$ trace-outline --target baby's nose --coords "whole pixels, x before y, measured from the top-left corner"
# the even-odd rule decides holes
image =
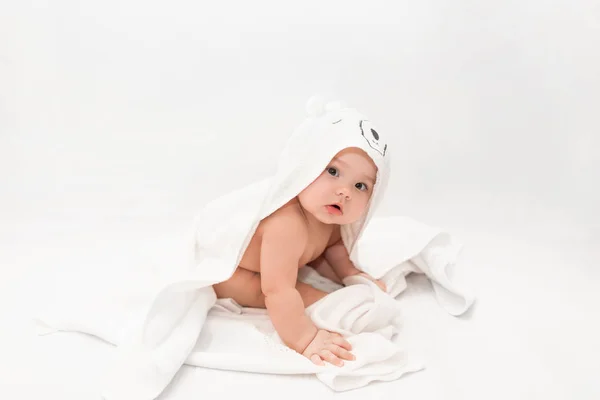
[[[350,191],[347,187],[343,186],[339,188],[338,189],[336,193],[338,196],[342,196],[346,198],[346,199],[350,199]]]

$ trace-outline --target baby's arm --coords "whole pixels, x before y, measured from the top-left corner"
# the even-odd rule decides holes
[[[326,260],[340,279],[359,274],[373,281],[384,291],[386,291],[386,285],[381,281],[376,279],[356,268],[350,259],[346,248],[341,239],[338,242],[327,248],[324,254]]]
[[[341,239],[334,244],[327,248],[324,253],[325,258],[336,274],[341,279],[361,273],[362,271],[356,268],[350,259],[345,246]]]
[[[308,233],[303,221],[288,215],[276,215],[265,221],[264,232],[262,237],[261,254],[260,258],[261,288],[265,298],[265,304],[271,320],[282,341],[288,346],[301,354],[315,337],[318,330],[306,314],[303,301],[300,294],[295,287],[298,273],[298,262],[304,250],[308,237]]]

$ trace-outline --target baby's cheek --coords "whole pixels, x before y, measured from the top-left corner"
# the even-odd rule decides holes
[[[366,197],[361,205],[361,209],[362,213],[365,213],[367,211],[369,202],[369,197]]]
[[[369,193],[365,193],[365,194],[361,199],[363,207],[366,207],[370,200],[371,196],[370,191]]]

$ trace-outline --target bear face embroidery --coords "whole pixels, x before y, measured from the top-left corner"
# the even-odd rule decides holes
[[[380,136],[376,130],[371,126],[370,121],[366,120],[360,120],[360,127],[362,136],[366,139],[370,147],[376,151],[384,157],[387,149],[387,144],[382,142]]]

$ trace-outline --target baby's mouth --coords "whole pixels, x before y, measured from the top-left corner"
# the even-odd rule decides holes
[[[341,205],[337,204],[331,204],[326,206],[327,211],[331,214],[336,215],[341,215],[343,214],[343,210]]]

